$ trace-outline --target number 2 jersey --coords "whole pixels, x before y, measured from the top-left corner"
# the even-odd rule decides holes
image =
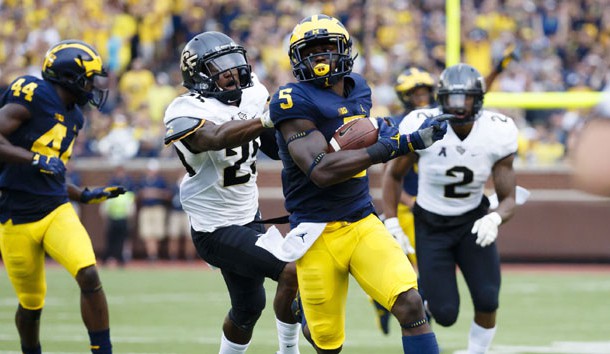
[[[289,153],[287,145],[281,134],[276,132],[279,148],[279,155],[283,162],[282,181],[286,210],[290,212],[290,222],[293,227],[302,222],[357,221],[372,213],[374,209],[369,191],[368,175],[364,172],[346,181],[324,188],[317,187],[295,163]],[[320,88],[312,83],[290,83],[280,88],[270,101],[270,115],[276,127],[284,121],[292,119],[310,120],[329,142],[338,127],[350,120],[369,116],[372,103],[371,98],[371,91],[365,80],[359,75],[353,73],[344,77],[347,94],[343,96],[338,95],[329,89]]]
[[[6,137],[11,144],[42,155],[60,157],[64,164],[70,159],[75,139],[84,122],[83,114],[78,106],[68,109],[58,95],[52,83],[32,76],[21,76],[11,83],[0,99],[0,107],[10,103],[22,105],[30,111],[31,118]],[[0,167],[0,187],[2,194],[0,201],[0,223],[12,218],[14,224],[37,221],[68,200],[64,174],[56,175],[41,173],[38,168],[30,164],[1,162]]]
[[[184,210],[189,217],[191,225],[196,231],[211,232],[219,228],[231,225],[244,225],[254,220],[259,207],[257,184],[256,157],[261,140],[258,138],[239,147],[196,153],[191,152],[180,140],[173,143],[187,172],[180,185],[180,200]],[[237,120],[259,119],[264,110],[270,94],[253,73],[253,86],[243,90],[240,106],[227,105],[212,97],[203,97],[194,91],[175,98],[166,110],[164,120],[166,126],[175,117],[190,117],[211,122],[218,125]]]
[[[474,123],[470,134],[463,140],[459,139],[450,124],[444,137],[426,149],[416,151],[419,156],[418,167],[419,178],[417,204],[427,211],[441,215],[450,216],[461,215],[478,207],[483,197],[485,184],[491,173],[492,168],[497,161],[515,153],[517,149],[517,140],[518,130],[512,119],[499,113],[483,110],[478,118]],[[441,113],[439,108],[416,110],[407,115],[399,126],[400,134],[415,132],[427,117],[435,116]]]

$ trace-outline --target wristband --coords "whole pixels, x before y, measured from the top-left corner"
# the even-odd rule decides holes
[[[391,157],[386,146],[382,142],[378,141],[378,142],[370,146],[366,150],[370,157],[373,164],[389,161]]]

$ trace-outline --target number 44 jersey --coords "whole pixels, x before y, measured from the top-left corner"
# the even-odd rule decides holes
[[[65,165],[71,156],[75,139],[84,122],[83,114],[78,106],[66,107],[58,95],[52,83],[26,74],[14,80],[0,98],[0,107],[11,104],[21,105],[30,112],[30,119],[25,121],[15,130],[5,137],[15,146],[46,156],[60,158]],[[68,197],[65,181],[65,174],[52,175],[40,172],[39,168],[27,163],[18,163],[0,162],[0,223],[12,218],[14,224],[28,223],[41,219],[58,206],[68,201]]]
[[[238,147],[197,153],[192,152],[182,141],[176,140],[173,144],[187,172],[180,185],[180,200],[193,228],[197,231],[208,232],[231,225],[244,225],[253,221],[258,210],[258,200],[256,157],[261,140],[257,138]],[[236,120],[258,119],[264,111],[269,95],[268,91],[253,74],[253,86],[244,89],[239,106],[227,105],[211,97],[204,97],[192,91],[174,99],[165,112],[164,122],[168,128],[170,122],[179,117],[189,117],[219,125]]]
[[[446,216],[457,216],[474,209],[479,205],[483,196],[485,185],[496,162],[516,152],[518,130],[513,120],[499,113],[482,110],[469,135],[463,140],[458,137],[450,124],[444,137],[426,149],[417,151],[419,158],[418,162],[419,174],[417,204],[427,211]],[[427,117],[435,116],[441,113],[439,108],[415,110],[405,117],[399,126],[400,134],[415,132]]]
[[[10,104],[16,104],[26,107],[30,113],[31,118],[23,123],[12,133],[6,137],[12,144],[41,155],[59,157],[65,165],[71,156],[75,139],[84,122],[83,114],[78,106],[66,107],[50,82],[26,75],[18,78],[11,83],[0,99],[0,107]],[[3,163],[0,169],[0,188],[14,191],[23,192],[37,196],[43,195],[47,196],[60,197],[63,202],[67,201],[67,191],[65,185],[65,176],[41,173],[38,168],[29,164],[21,164]]]

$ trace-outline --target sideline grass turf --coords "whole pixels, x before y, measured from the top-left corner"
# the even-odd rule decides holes
[[[102,268],[101,273],[111,312],[111,331],[115,353],[155,353],[164,354],[217,353],[222,320],[228,309],[228,296],[219,271],[208,271],[202,263],[200,267],[129,267],[124,270]],[[610,321],[608,321],[610,292],[610,271],[557,272],[548,270],[536,271],[511,270],[505,266],[501,294],[501,306],[498,317],[499,326],[491,353],[511,354],[522,353],[576,353],[587,354],[610,353]],[[88,353],[88,338],[80,317],[78,288],[65,270],[51,263],[47,268],[48,290],[41,328],[43,353]],[[354,354],[377,353],[402,354],[398,323],[392,323],[390,336],[383,336],[376,326],[373,309],[366,296],[352,279],[348,302],[345,353]],[[19,353],[18,337],[14,324],[15,298],[4,269],[0,268],[0,354]],[[443,353],[458,353],[465,349],[472,313],[469,296],[460,281],[462,307],[458,322],[450,328],[434,327]],[[249,354],[273,354],[277,348],[276,332],[271,302],[275,287],[273,282],[267,281],[268,305],[255,330]],[[301,354],[315,353],[301,336]]]

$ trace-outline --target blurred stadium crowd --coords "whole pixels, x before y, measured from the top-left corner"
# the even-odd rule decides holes
[[[298,20],[314,13],[325,13],[340,19],[352,34],[358,56],[354,70],[365,75],[373,87],[374,115],[398,114],[400,106],[393,89],[396,75],[408,66],[420,66],[437,77],[444,67],[445,53],[445,0],[337,0],[333,1],[253,0],[120,0],[98,1],[50,0],[0,0],[0,86],[3,90],[15,77],[26,73],[39,76],[44,52],[60,39],[75,38],[92,43],[102,55],[110,73],[110,99],[102,112],[91,110],[87,127],[74,148],[74,155],[89,157],[101,156],[117,162],[138,157],[171,157],[174,151],[162,146],[164,107],[182,91],[179,56],[184,44],[196,34],[210,29],[224,32],[245,46],[253,69],[272,92],[282,83],[293,80],[287,54],[287,37]],[[589,90],[610,92],[610,15],[606,0],[461,0],[462,60],[476,67],[487,76],[508,45],[517,44],[521,58],[506,69],[489,90],[512,92]],[[587,119],[594,117],[610,117],[610,102],[606,101],[592,109],[512,110],[504,112],[516,119],[521,131],[519,163],[532,166],[554,165],[563,161],[569,148],[571,134]]]

